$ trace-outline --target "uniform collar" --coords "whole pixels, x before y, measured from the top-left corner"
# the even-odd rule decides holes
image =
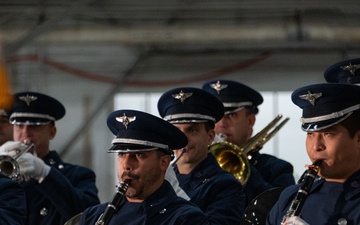
[[[190,172],[189,174],[185,175],[191,185],[192,189],[199,185],[203,183],[215,174],[216,174],[219,169],[221,169],[219,165],[214,156],[210,153],[208,153],[207,157]],[[177,166],[174,169],[176,174],[179,174]]]
[[[359,170],[348,178],[343,185],[344,185],[344,191],[346,200],[348,200],[354,197],[354,196],[358,196],[360,193],[360,170]],[[327,182],[325,180],[320,178],[321,177],[317,177],[312,186],[311,191],[310,189],[310,194],[313,192],[325,182]]]
[[[144,202],[142,203],[146,210],[150,218],[154,215],[160,213],[165,210],[166,212],[166,207],[178,197],[172,187],[168,181],[164,180],[163,184],[162,184],[158,190],[157,190],[147,198],[146,198]]]

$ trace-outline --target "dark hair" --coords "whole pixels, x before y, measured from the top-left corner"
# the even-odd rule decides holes
[[[353,138],[356,132],[360,130],[360,110],[356,110],[346,119],[340,123],[342,125],[347,129],[349,134],[351,138]]]
[[[165,155],[169,155],[170,156],[169,152],[166,152],[166,150],[158,148],[156,152],[157,152],[157,156],[160,157]]]
[[[206,122],[204,123],[205,127],[205,130],[208,131],[215,128],[215,123],[211,121]]]
[[[250,106],[252,107],[249,106],[245,106],[247,107],[244,107],[246,111],[246,116],[248,116],[252,114],[255,114],[254,109],[254,107]]]

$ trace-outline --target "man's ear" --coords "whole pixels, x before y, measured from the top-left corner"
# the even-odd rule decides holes
[[[358,147],[360,150],[360,130],[358,130],[357,132],[356,130],[355,137],[357,141]]]
[[[50,127],[50,140],[51,140],[55,137],[57,130],[55,126],[51,126],[53,127]]]
[[[254,126],[255,122],[256,122],[256,118],[255,113],[254,115],[253,113],[248,116],[249,125]]]
[[[211,145],[214,140],[215,136],[215,130],[214,129],[210,129],[208,132],[208,145]]]
[[[256,117],[255,114],[252,114],[248,115],[248,124],[249,122],[248,131],[248,138],[251,138],[253,134],[253,127],[256,121]]]
[[[160,157],[160,166],[163,171],[166,171],[171,161],[171,159],[170,155],[164,155]]]

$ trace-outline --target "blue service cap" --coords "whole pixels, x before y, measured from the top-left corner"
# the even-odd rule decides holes
[[[110,152],[122,153],[157,150],[161,150],[173,156],[173,149],[179,149],[185,147],[188,142],[186,135],[176,127],[160,118],[147,113],[134,110],[119,110],[111,113],[107,119],[107,124],[112,133],[117,136],[112,140],[112,147],[107,151]]]
[[[223,105],[218,98],[203,90],[198,88],[188,87],[180,87],[168,91],[163,94],[160,98],[158,102],[158,109],[160,116],[171,123],[188,123],[207,122],[209,121],[215,123],[223,117],[224,113],[224,109]]]
[[[20,92],[14,94],[14,102],[12,108],[7,111],[9,116],[10,123],[14,124],[31,125],[42,125],[50,123],[60,119],[65,115],[65,109],[63,105],[57,100],[47,95],[41,93],[33,92]]]
[[[258,106],[263,102],[263,98],[260,93],[253,89],[241,83],[235,81],[227,80],[212,80],[214,81],[209,81],[204,84],[203,85],[202,89],[209,92],[221,100],[225,108],[225,114],[229,114],[245,107],[250,108],[254,114],[258,114]]]
[[[349,84],[327,83],[322,83],[320,84],[315,84],[303,87],[296,90],[292,93],[292,101],[303,110],[301,119],[302,125],[302,130],[309,132],[322,130],[337,124],[349,117],[354,111],[360,109],[360,86]]]
[[[346,60],[336,63],[332,65],[325,71],[324,76],[326,81],[330,83],[343,83],[356,84],[360,83],[360,58],[355,58],[357,59],[352,59]]]

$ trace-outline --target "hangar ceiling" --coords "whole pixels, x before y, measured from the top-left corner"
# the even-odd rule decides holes
[[[12,80],[16,89],[43,89],[54,82],[59,85],[66,84],[70,81],[93,82],[98,85],[119,82],[127,91],[156,91],[174,85],[183,85],[198,84],[205,80],[221,77],[242,80],[260,90],[279,90],[294,89],[283,79],[299,79],[298,73],[302,73],[301,80],[292,83],[302,85],[305,76],[313,77],[315,72],[320,73],[331,63],[358,55],[360,48],[360,25],[357,21],[360,16],[360,3],[354,0],[336,1],[305,1],[301,0],[285,1],[277,0],[267,1],[233,0],[217,1],[213,0],[199,1],[148,0],[122,1],[109,0],[101,1],[52,1],[2,0],[0,4],[0,29],[3,45],[3,54],[11,70]],[[322,78],[309,81],[322,81]],[[295,73],[290,76],[289,71]]]

